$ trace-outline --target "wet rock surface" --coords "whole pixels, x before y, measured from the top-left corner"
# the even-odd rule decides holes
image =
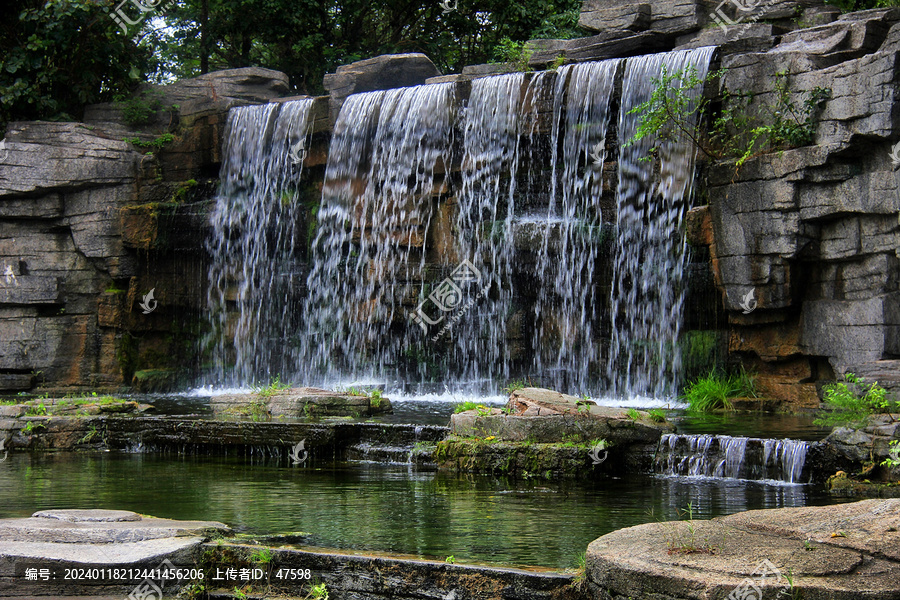
[[[726,598],[735,591],[756,589],[762,594],[754,597],[774,597],[781,590],[811,600],[835,600],[897,597],[900,593],[900,499],[866,501],[835,506],[751,511],[705,521],[657,523],[628,528],[601,537],[589,545],[586,560],[589,585],[596,598],[718,599]]]

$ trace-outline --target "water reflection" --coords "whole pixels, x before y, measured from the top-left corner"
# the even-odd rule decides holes
[[[698,519],[750,509],[832,503],[819,487],[774,485],[757,482],[647,477],[555,482],[424,472],[408,467],[309,461],[303,468],[291,468],[269,461],[206,457],[180,457],[110,453],[12,454],[0,468],[0,517],[26,516],[38,510],[54,508],[113,508],[178,519],[209,519],[225,522],[240,531],[257,533],[308,532],[310,545],[352,549],[386,551],[441,558],[453,554],[457,559],[562,568],[570,566],[591,540],[613,530],[647,522],[680,518],[679,510],[691,503]]]

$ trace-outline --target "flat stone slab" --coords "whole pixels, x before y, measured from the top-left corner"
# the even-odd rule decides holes
[[[832,506],[749,511],[706,521],[655,523],[628,528],[602,536],[589,545],[586,557],[588,583],[598,599],[625,596],[640,598],[710,600],[751,597],[746,594],[753,588],[760,590],[753,598],[775,598],[782,589],[790,597],[808,600],[852,600],[898,598],[900,594],[900,499],[875,500]]]
[[[255,392],[215,396],[210,399],[210,405],[214,413],[253,416],[286,416],[299,418],[317,416],[338,416],[365,417],[393,411],[389,399],[383,397],[376,399],[369,396],[337,392],[315,388],[291,388],[266,395]]]
[[[75,544],[96,544],[127,543],[155,539],[198,536],[204,538],[216,533],[230,534],[231,530],[222,523],[210,521],[182,521],[144,517],[128,511],[104,510],[53,510],[36,512],[30,518],[0,519],[0,539],[3,543],[0,549],[0,556],[10,542],[37,542]]]
[[[193,567],[198,559],[204,543],[215,533],[230,534],[231,530],[222,523],[210,521],[182,521],[144,517],[131,511],[111,510],[54,509],[34,513],[30,518],[0,519],[0,598],[30,595],[59,598],[84,596],[101,597],[112,594],[121,599],[140,583],[140,575],[123,574],[112,576],[101,570],[99,575],[65,575],[70,569],[133,568],[158,568],[166,561],[177,567]],[[29,569],[42,570],[48,574],[46,579],[29,579],[24,575]]]
[[[95,509],[91,510],[71,509],[60,509],[58,510],[39,511],[33,514],[32,518],[56,519],[62,521],[73,522],[126,522],[141,521],[142,517],[137,513],[129,511]]]
[[[168,558],[188,552],[200,546],[206,539],[202,537],[179,537],[110,544],[84,543],[64,543],[17,541],[4,542],[0,551],[0,576],[12,576],[13,561],[72,563],[95,565],[118,565],[135,564]],[[173,563],[183,563],[184,561],[173,561]]]

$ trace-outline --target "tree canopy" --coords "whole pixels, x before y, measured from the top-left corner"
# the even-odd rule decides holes
[[[581,0],[339,0],[130,0],[123,5],[117,0],[6,0],[0,8],[0,128],[12,119],[78,119],[83,105],[123,96],[143,82],[163,82],[225,68],[261,66],[286,72],[298,93],[322,93],[322,76],[340,65],[381,54],[403,52],[424,52],[445,72],[457,71],[464,65],[500,59],[519,43],[532,38],[569,38],[585,34],[576,27]],[[137,23],[126,28],[110,17],[119,6]]]

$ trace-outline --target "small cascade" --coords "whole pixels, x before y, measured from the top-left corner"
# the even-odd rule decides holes
[[[595,271],[601,238],[601,212],[599,204],[608,133],[609,109],[616,75],[622,61],[618,59],[563,66],[558,72],[553,103],[553,124],[551,132],[551,161],[552,169],[550,199],[536,271],[540,284],[534,309],[536,325],[533,336],[534,367],[551,385],[584,392],[591,388],[591,366],[598,358],[598,349],[594,335],[597,324]]]
[[[655,467],[656,473],[672,476],[691,476],[759,480],[773,480],[795,483],[800,482],[803,474],[808,446],[807,442],[787,439],[779,440],[704,434],[696,435],[665,434],[661,439]]]
[[[225,384],[253,382],[295,369],[296,354],[291,350],[290,337],[296,329],[295,291],[301,284],[295,250],[298,240],[299,181],[309,137],[311,98],[287,102],[234,108],[229,113],[220,178],[221,182],[211,220],[213,233],[206,246],[213,260],[209,272],[208,304],[212,330],[210,342],[216,367],[212,383]],[[236,319],[229,319],[227,313],[232,303],[236,304]]]
[[[506,319],[511,307],[514,248],[512,230],[522,127],[520,108],[525,85],[523,72],[475,79],[464,117],[463,135],[462,182],[458,198],[456,225],[459,237],[457,255],[445,266],[452,267],[467,259],[477,271],[481,280],[463,286],[450,303],[455,310],[466,299],[467,312],[455,326],[450,340],[452,361],[460,367],[459,378],[464,382],[489,380],[502,381],[510,377],[508,349],[506,342]]]
[[[618,125],[619,145],[619,179],[616,197],[617,213],[616,254],[613,269],[611,318],[612,334],[607,373],[615,394],[669,397],[675,394],[681,359],[677,347],[682,322],[686,249],[682,223],[690,201],[694,174],[695,147],[684,138],[661,142],[648,136],[628,146],[639,126],[639,116],[628,112],[649,99],[663,71],[671,75],[693,65],[700,79],[705,78],[715,47],[703,48],[630,58],[626,63]],[[658,156],[653,160],[645,160],[653,146],[659,147]],[[697,87],[686,93],[694,101],[703,91]],[[660,175],[654,176],[655,164]]]
[[[352,95],[345,102],[336,123],[329,155],[312,261],[313,265],[306,284],[309,291],[304,308],[305,333],[302,337],[301,364],[326,382],[343,376],[362,377],[382,374],[386,366],[395,363],[399,352],[410,345],[410,340],[391,329],[396,321],[408,321],[407,310],[400,305],[423,290],[424,240],[431,218],[431,198],[438,174],[450,163],[451,135],[455,116],[453,84],[435,84]]]
[[[445,438],[448,433],[448,428],[435,426],[419,426],[401,425],[381,426],[375,425],[361,428],[359,440],[347,447],[345,458],[351,460],[382,463],[419,465],[426,464],[432,450],[437,442]]]

